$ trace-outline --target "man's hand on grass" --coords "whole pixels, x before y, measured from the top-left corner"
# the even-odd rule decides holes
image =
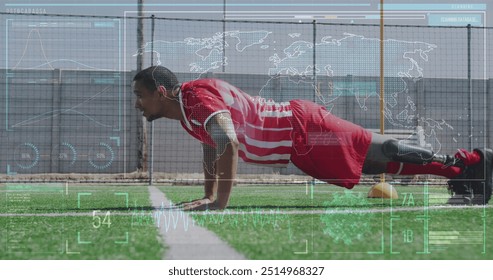
[[[211,210],[215,210],[219,209],[214,202],[207,198],[200,198],[202,199],[198,199],[188,202],[182,202],[176,205],[177,206],[186,211],[200,211]]]

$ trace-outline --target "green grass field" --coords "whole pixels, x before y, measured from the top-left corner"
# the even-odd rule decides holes
[[[493,259],[493,248],[491,236],[493,207],[450,207],[445,205],[448,195],[444,187],[420,186],[396,186],[400,196],[397,200],[366,199],[369,187],[359,186],[350,191],[328,185],[239,185],[234,188],[229,208],[223,211],[197,212],[192,214],[195,224],[208,228],[249,259]],[[152,217],[156,210],[151,207],[147,186],[111,185],[15,184],[0,185],[0,259],[162,259],[167,249],[166,241],[162,241]],[[157,186],[171,201],[178,202],[197,198],[202,195],[202,186]]]
[[[132,225],[132,208],[130,204],[139,205],[149,205],[149,196],[146,187],[109,185],[99,186],[70,186],[67,190],[64,185],[52,184],[47,185],[33,184],[11,184],[1,187],[0,213],[4,214],[0,218],[0,243],[3,247],[0,251],[0,259],[160,259],[165,249],[158,236],[156,227],[152,224],[136,226]]]

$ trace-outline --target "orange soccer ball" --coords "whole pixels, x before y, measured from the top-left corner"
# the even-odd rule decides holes
[[[398,199],[398,194],[394,187],[388,183],[382,182],[373,186],[370,190],[368,194],[368,198],[381,198],[394,199]]]

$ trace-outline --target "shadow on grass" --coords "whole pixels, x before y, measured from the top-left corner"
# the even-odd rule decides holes
[[[378,204],[364,205],[352,205],[336,204],[327,206],[321,205],[247,205],[229,206],[226,210],[235,211],[245,211],[268,210],[283,210],[287,209],[294,210],[317,210],[340,209],[357,209],[380,208],[386,208],[390,205],[383,203]],[[113,211],[117,212],[140,211],[163,211],[180,210],[180,207],[168,206],[161,207],[143,206],[138,207],[103,207],[83,209],[77,208],[72,208],[64,209],[64,211],[82,212],[93,211]],[[48,210],[47,208],[42,210]]]
[[[160,207],[158,208],[150,206],[145,206],[143,207],[105,207],[89,208],[85,209],[77,208],[72,208],[64,209],[64,210],[77,212],[98,211],[119,211],[123,212],[132,211],[144,211],[165,210],[170,210],[175,209],[177,208],[167,207],[162,208]]]
[[[266,205],[249,205],[235,206],[231,206],[226,209],[231,210],[245,210],[266,209],[270,210],[277,209],[298,209],[302,210],[311,209],[323,210],[328,209],[362,209],[375,208],[388,207],[388,204],[383,204],[361,205],[344,205],[332,205],[328,206],[320,205]]]

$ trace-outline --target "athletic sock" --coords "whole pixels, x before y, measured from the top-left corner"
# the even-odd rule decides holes
[[[441,163],[435,162],[424,165],[406,163],[396,162],[389,162],[387,165],[387,173],[391,174],[400,175],[409,175],[426,174],[442,176],[450,179],[455,177],[461,173],[461,168],[454,166],[450,166],[446,167]]]
[[[470,165],[474,165],[480,162],[481,160],[481,158],[480,154],[476,151],[474,151],[470,152],[464,149],[458,149],[458,151],[455,155],[454,157],[457,158],[461,159],[464,165],[468,166]]]

